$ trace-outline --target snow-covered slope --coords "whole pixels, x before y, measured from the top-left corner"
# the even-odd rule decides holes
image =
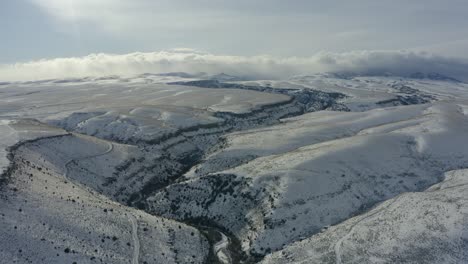
[[[386,77],[371,77],[361,76],[344,78],[336,75],[319,75],[299,76],[290,79],[286,83],[326,91],[338,91],[349,96],[346,101],[346,105],[353,111],[361,111],[383,106],[402,105],[418,103],[426,103],[435,100],[451,100],[457,98],[468,98],[468,84],[460,82],[414,78]]]
[[[1,259],[8,262],[25,263],[31,262],[54,263],[72,262],[83,263],[198,263],[213,259],[206,235],[184,224],[154,216],[123,205],[147,186],[170,183],[170,177],[177,175],[191,155],[200,148],[210,148],[211,136],[240,125],[249,126],[249,122],[268,117],[273,121],[296,110],[289,96],[252,91],[230,90],[209,91],[205,89],[180,87],[157,82],[147,82],[147,75],[124,81],[118,78],[67,80],[2,85],[0,110],[2,118],[0,129],[3,133],[1,140],[1,200],[2,244]],[[283,110],[275,111],[280,105]],[[225,118],[232,118],[228,124]],[[69,133],[63,129],[76,132]],[[134,145],[118,143],[127,142]]]
[[[445,173],[445,180],[422,192],[408,192],[388,200],[364,214],[352,218],[338,225],[333,226],[314,236],[288,246],[284,249],[266,257],[262,263],[466,263],[468,256],[467,248],[468,244],[468,227],[466,221],[468,214],[468,204],[466,200],[468,196],[468,170],[457,170]]]
[[[412,78],[325,75],[299,76],[286,80],[239,81],[226,75],[211,76],[171,73],[167,74],[147,74],[125,79],[116,76],[3,84],[0,89],[0,168],[4,172],[0,179],[0,233],[2,237],[0,259],[20,263],[99,263],[250,263],[263,261],[267,263],[349,263],[402,262],[414,263],[467,262],[466,212],[463,198],[468,150],[468,85],[454,80],[416,76]]]
[[[62,129],[49,126],[50,125],[43,124],[35,120],[29,119],[13,119],[10,118],[6,119],[0,119],[0,133],[1,137],[0,144],[0,173],[4,173],[8,168],[11,162],[8,160],[8,156],[10,149],[21,142],[32,140],[42,137],[48,137],[66,134],[66,132]],[[2,181],[1,177],[0,181]]]
[[[112,155],[104,146],[98,145],[93,147],[68,144],[71,153],[51,153],[47,156],[37,151],[38,147],[46,145],[57,138],[47,138],[22,144],[12,152],[12,162],[15,166],[9,171],[7,184],[1,185],[0,214],[0,231],[2,239],[0,258],[5,263],[161,263],[202,263],[208,254],[208,242],[196,229],[177,222],[154,216],[145,213],[112,201],[89,188],[84,187],[71,176],[73,161],[91,159],[100,156],[112,159]],[[90,185],[96,180],[89,180]],[[70,137],[66,135],[58,137]]]
[[[110,84],[102,81],[94,82],[79,82],[28,84],[21,83],[1,87],[0,108],[3,116],[27,118],[32,118],[78,132],[101,137],[112,137],[121,141],[136,139],[150,140],[175,131],[180,128],[214,124],[223,121],[212,114],[216,112],[226,112],[234,114],[245,114],[268,105],[286,102],[290,100],[289,96],[251,91],[229,90],[223,89],[208,92],[204,89],[170,85],[162,83],[120,82]]]
[[[314,234],[324,227],[338,223],[376,203],[393,197],[404,192],[422,190],[441,180],[443,172],[464,167],[468,162],[468,148],[459,142],[468,142],[468,119],[459,106],[446,103],[437,103],[432,105],[410,106],[383,110],[379,109],[362,113],[343,113],[327,116],[326,112],[311,113],[297,118],[285,120],[282,124],[263,129],[231,135],[230,147],[210,157],[194,170],[190,180],[170,186],[154,195],[147,203],[152,212],[176,218],[195,217],[206,217],[229,230],[243,242],[244,250],[250,250],[254,254],[263,254],[279,249],[292,242]],[[223,166],[229,166],[241,159],[248,160],[254,158],[251,162],[223,171]],[[208,171],[212,173],[205,176],[196,176],[196,171]]]

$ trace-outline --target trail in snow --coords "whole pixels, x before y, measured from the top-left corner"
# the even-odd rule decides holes
[[[129,213],[129,219],[131,223],[132,227],[132,231],[133,247],[134,250],[133,251],[132,264],[138,264],[139,262],[140,245],[138,235],[138,223],[136,218],[133,214]]]
[[[105,151],[101,153],[81,157],[77,158],[73,158],[67,161],[64,166],[65,168],[64,178],[68,180],[68,174],[69,172],[68,165],[76,161],[84,160],[87,159],[94,158],[105,155],[113,151],[114,146],[111,142],[107,142],[106,140],[106,142],[108,145],[108,149]]]
[[[140,245],[138,235],[138,225],[136,217],[130,213],[127,215],[129,216],[129,220],[132,226],[132,233],[133,247],[134,249],[132,259],[132,264],[137,264],[139,263],[139,259]],[[104,152],[72,159],[68,160],[65,164],[65,169],[64,178],[68,180],[68,174],[69,172],[68,165],[76,161],[77,161],[94,158],[105,155],[113,151],[114,147],[114,145],[110,142],[105,141],[108,145],[108,147]]]

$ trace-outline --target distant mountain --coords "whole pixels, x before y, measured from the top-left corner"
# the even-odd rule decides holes
[[[428,79],[433,80],[444,81],[461,82],[461,81],[452,77],[448,76],[438,73],[431,73],[425,74],[421,72],[417,72],[409,75],[409,78],[418,79]]]
[[[463,82],[453,77],[438,73],[433,72],[431,73],[415,72],[407,75],[401,74],[396,74],[389,72],[385,72],[369,73],[363,74],[352,72],[328,72],[324,73],[319,73],[311,75],[295,76],[290,79],[305,78],[305,77],[310,78],[333,78],[346,80],[350,80],[356,77],[398,77],[423,80],[423,79],[439,81],[448,81],[458,83]]]
[[[167,73],[144,73],[140,75],[141,77],[156,76],[169,76],[173,77],[190,78],[194,78],[198,76],[196,75],[191,74],[184,72],[169,72]]]
[[[210,76],[210,79],[221,81],[241,81],[246,80],[243,78],[231,75],[225,74],[226,73],[221,73],[219,74],[218,74]]]

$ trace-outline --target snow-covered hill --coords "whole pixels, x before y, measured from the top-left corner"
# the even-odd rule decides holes
[[[466,211],[463,196],[468,150],[468,84],[441,77],[415,75],[411,78],[320,74],[281,80],[241,81],[233,76],[177,73],[145,74],[132,78],[106,77],[0,84],[0,167],[3,173],[0,179],[0,229],[2,236],[0,258],[10,263],[99,263],[249,263],[262,261],[266,263],[365,263],[388,262],[427,263],[458,263],[467,261]]]
[[[333,226],[314,236],[288,246],[282,250],[266,257],[262,263],[466,263],[468,256],[467,249],[468,233],[466,221],[468,214],[466,198],[468,196],[468,173],[466,169],[447,172],[443,181],[422,192],[407,192],[386,201],[365,213],[349,219],[338,225]]]
[[[408,106],[383,110],[379,109],[361,113],[344,113],[338,114],[323,112],[312,113],[296,118],[283,120],[283,124],[231,135],[228,142],[229,147],[212,155],[192,171],[190,180],[169,186],[148,200],[148,205],[154,213],[176,218],[195,217],[206,217],[229,230],[242,240],[244,249],[256,254],[263,254],[277,250],[292,242],[314,234],[324,227],[336,224],[380,202],[404,192],[423,190],[441,180],[444,172],[464,167],[468,162],[468,148],[459,142],[468,142],[468,120],[459,106],[445,103],[430,105]],[[247,163],[223,171],[224,166],[231,167],[236,163]],[[220,185],[225,191],[220,193]]]
[[[14,150],[11,159],[14,166],[8,174],[7,183],[1,186],[0,214],[0,231],[2,238],[0,256],[2,263],[151,263],[202,263],[208,254],[208,242],[195,228],[163,218],[151,215],[115,202],[82,185],[71,176],[74,162],[81,160],[112,156],[112,149],[108,150],[103,146],[99,145],[92,147],[69,144],[70,153],[50,153],[47,157],[36,151],[39,146],[47,145],[56,138],[48,138],[25,143]],[[90,184],[96,180],[89,180]],[[58,137],[70,137],[66,135]]]

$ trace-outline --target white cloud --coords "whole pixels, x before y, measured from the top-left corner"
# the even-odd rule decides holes
[[[93,54],[82,57],[59,58],[4,65],[0,65],[0,81],[30,80],[75,77],[114,75],[129,76],[147,72],[156,73],[181,71],[191,73],[205,72],[214,74],[223,72],[229,74],[251,78],[286,78],[293,75],[323,72],[351,72],[361,74],[376,74],[391,73],[396,75],[405,76],[415,72],[431,73],[436,72],[466,80],[468,76],[468,60],[444,57],[422,52],[396,51],[360,51],[341,53],[322,52],[310,57],[297,57],[281,58],[269,56],[239,56],[217,55],[184,48],[167,51],[145,53],[137,52],[123,55],[109,54]]]

